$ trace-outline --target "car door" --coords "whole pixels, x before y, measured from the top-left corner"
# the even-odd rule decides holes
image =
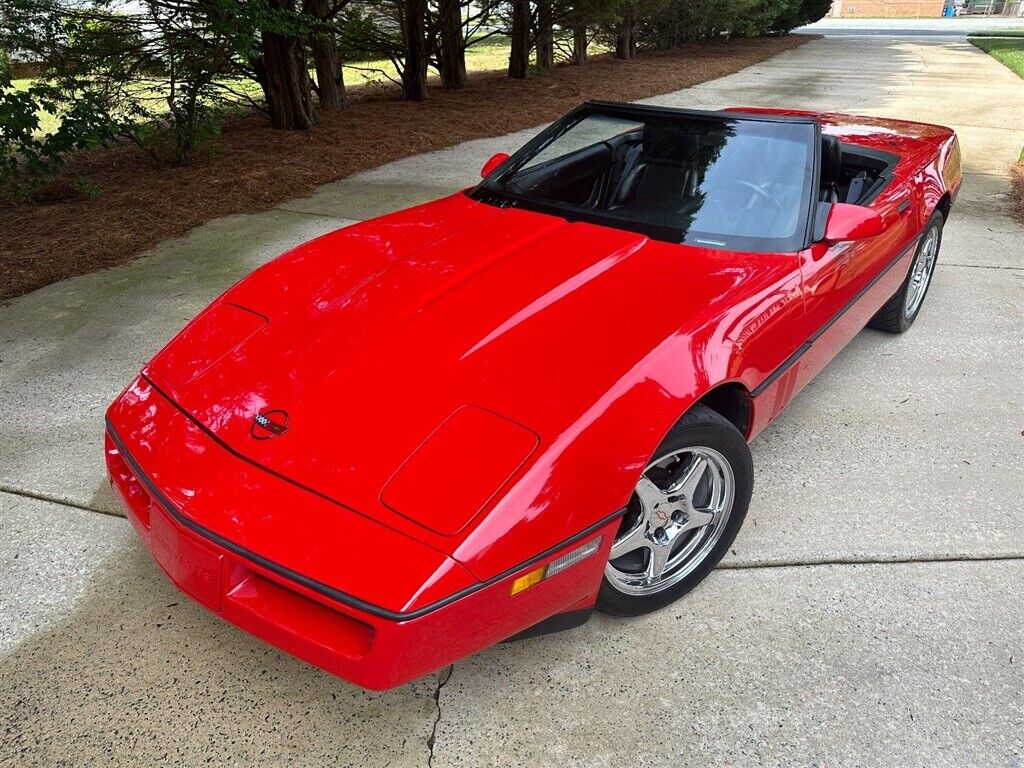
[[[869,206],[879,212],[887,224],[886,231],[879,236],[864,240],[834,243],[816,242],[803,252],[801,266],[804,307],[804,331],[808,345],[799,362],[795,390],[799,390],[827,365],[838,352],[858,333],[891,293],[881,296],[871,290],[899,255],[910,235],[908,228],[910,218],[912,189],[909,181],[891,184]]]

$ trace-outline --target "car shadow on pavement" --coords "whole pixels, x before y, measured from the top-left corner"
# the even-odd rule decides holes
[[[95,764],[112,765],[297,763],[323,765],[370,765],[389,755],[395,765],[426,765],[427,743],[437,711],[433,696],[436,682],[432,676],[386,693],[369,693],[282,653],[213,616],[171,587],[139,542],[131,542],[99,567],[84,595],[58,623],[41,628],[0,657],[0,700],[7,702],[0,717],[0,764],[25,765]]]

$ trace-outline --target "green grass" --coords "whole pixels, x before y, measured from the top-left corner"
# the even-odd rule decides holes
[[[969,38],[971,43],[997,60],[1016,73],[1019,77],[1024,78],[1024,38],[973,38]]]
[[[165,98],[166,91],[162,88],[157,80],[141,79],[132,83],[130,87],[141,103],[157,115],[165,114],[168,110]],[[237,78],[232,78],[222,81],[225,85],[237,93],[243,93],[252,98],[258,98],[262,96],[259,86],[254,81]],[[39,127],[35,134],[43,136],[56,130],[60,122],[60,117],[47,112],[39,112]],[[27,90],[37,80],[30,78],[12,79],[12,87],[16,90]]]
[[[968,38],[997,38],[1001,37],[1018,38],[1024,38],[1024,29],[1011,29],[1009,30],[991,30],[987,31],[973,32],[967,35]]]
[[[510,42],[507,36],[495,35],[468,47],[466,51],[466,66],[469,73],[477,72],[502,71],[507,68],[510,54]],[[355,62],[344,66],[344,75],[346,86],[356,86],[378,82],[387,82],[388,78],[398,81],[398,75],[392,63],[386,59],[377,61]],[[588,49],[589,55],[596,55],[611,50],[593,42]],[[571,46],[571,35],[565,35],[558,42],[564,46]],[[436,73],[431,70],[430,77],[436,77]]]
[[[466,66],[468,72],[478,72],[500,70],[507,68],[510,49],[508,38],[501,36],[493,36],[469,47],[466,51]],[[374,60],[376,61],[353,62],[343,67],[346,86],[357,86],[391,80],[398,80],[398,73],[390,60]],[[432,77],[437,75],[431,70]]]
[[[44,112],[39,112],[39,127],[35,134],[42,135],[55,131],[59,124],[59,118],[51,114]],[[26,91],[35,81],[29,78],[12,80],[12,86],[15,91]]]

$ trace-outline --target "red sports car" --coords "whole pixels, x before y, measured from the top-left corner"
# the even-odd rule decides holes
[[[927,293],[945,221],[961,181],[958,139],[944,127],[876,118],[757,109],[710,112],[588,102],[557,121],[517,152],[488,161],[480,185],[443,199],[337,230],[279,257],[228,290],[163,349],[108,409],[105,453],[110,478],[140,536],[173,583],[208,609],[286,651],[369,689],[393,687],[502,640],[578,625],[595,609],[618,615],[643,614],[675,601],[709,574],[737,536],[752,494],[752,461],[747,445],[864,325],[898,334],[914,323]]]

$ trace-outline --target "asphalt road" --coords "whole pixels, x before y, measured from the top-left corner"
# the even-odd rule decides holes
[[[1022,429],[1024,230],[1005,216],[1006,170],[1023,145],[1024,81],[962,40],[830,36],[730,76],[650,101],[699,107],[760,104],[836,109],[948,123],[958,130],[964,148],[965,185],[948,225],[932,289],[913,331],[897,338],[865,330],[753,445],[757,474],[754,502],[731,557],[699,589],[669,609],[631,622],[599,617],[579,630],[489,649],[435,676],[384,694],[366,693],[296,661],[208,615],[169,586],[115,510],[102,478],[102,410],[143,361],[226,285],[287,247],[337,226],[468,186],[488,155],[517,146],[531,131],[415,157],[333,184],[269,212],[214,221],[128,265],[56,284],[0,306],[0,399],[5,414],[0,462],[0,765],[238,764],[444,766],[736,765],[1020,766],[1024,755],[1024,545]]]

